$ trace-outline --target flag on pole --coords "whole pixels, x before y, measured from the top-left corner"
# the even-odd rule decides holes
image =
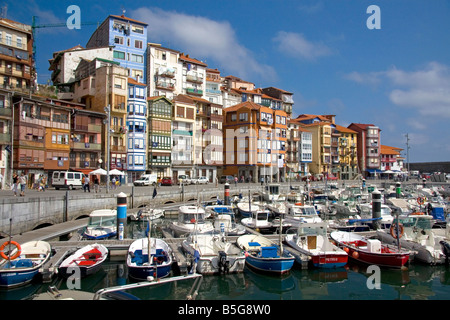
[[[154,188],[152,199],[154,199],[156,197],[157,193],[156,188]]]

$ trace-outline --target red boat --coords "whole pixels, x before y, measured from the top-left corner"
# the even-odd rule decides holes
[[[366,264],[375,265],[382,267],[397,268],[401,268],[409,261],[410,251],[401,248],[399,249],[393,246],[388,246],[375,239],[368,239],[360,235],[351,232],[335,231],[330,234],[330,236],[337,244],[339,246],[348,253],[349,257],[355,260]]]

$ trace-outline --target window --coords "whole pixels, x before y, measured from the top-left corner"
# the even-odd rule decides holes
[[[120,51],[114,51],[113,55],[115,59],[118,59],[125,60],[125,53]]]
[[[241,113],[239,116],[239,120],[242,121],[248,121],[248,113]]]
[[[23,46],[22,41],[22,37],[17,37],[17,47],[22,48]]]
[[[135,48],[137,48],[142,49],[143,45],[143,42],[140,40],[135,40]]]
[[[115,44],[119,44],[123,45],[123,37],[115,36],[114,41]]]
[[[142,55],[140,55],[132,54],[131,57],[131,62],[143,63],[144,60]]]
[[[12,44],[12,35],[7,33],[5,38],[6,42],[6,44],[11,46]]]
[[[136,26],[132,26],[132,31],[136,33],[142,34],[144,33],[144,29],[142,27]]]

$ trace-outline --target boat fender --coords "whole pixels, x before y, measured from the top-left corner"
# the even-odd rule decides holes
[[[390,229],[390,235],[395,239],[397,239],[396,225],[397,225],[396,223],[392,223]],[[404,228],[402,224],[400,223],[398,224],[398,228],[399,238],[401,238],[403,236],[404,232]]]
[[[5,241],[0,248],[0,255],[3,259],[8,260],[13,260],[20,256],[21,252],[21,248],[20,244],[14,241]],[[9,257],[4,253],[4,250],[7,245],[12,245],[16,247],[17,249],[17,251],[13,256]]]
[[[359,253],[356,251],[355,250],[352,254],[352,257],[356,259],[360,258],[359,257]]]

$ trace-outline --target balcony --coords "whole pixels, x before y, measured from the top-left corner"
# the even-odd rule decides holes
[[[198,95],[200,96],[203,95],[203,90],[199,89],[190,88],[186,88],[186,92],[187,94]]]
[[[110,147],[110,151],[113,152],[126,152],[126,146],[121,146],[113,145]]]
[[[11,142],[11,135],[8,133],[0,133],[0,144],[10,144]]]
[[[195,83],[202,84],[204,81],[205,80],[201,77],[196,76],[192,75],[187,75],[186,78],[187,81]]]
[[[167,70],[166,70],[162,72],[157,72],[156,75],[159,76],[171,78],[174,78],[175,76],[175,71]]]
[[[101,144],[95,143],[88,143],[78,142],[74,142],[73,145],[73,149],[80,149],[88,151],[101,151]]]
[[[11,109],[9,108],[0,108],[0,116],[7,117],[11,117],[12,115]]]
[[[162,81],[158,81],[155,86],[156,86],[156,88],[164,90],[168,90],[172,91],[175,90],[175,84]]]

